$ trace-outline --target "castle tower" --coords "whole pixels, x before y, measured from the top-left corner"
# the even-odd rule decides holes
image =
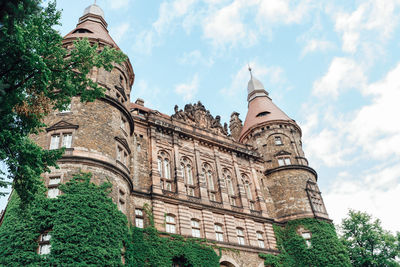
[[[324,204],[317,186],[317,172],[308,166],[308,162],[304,155],[302,148],[301,138],[302,134],[300,127],[280,109],[274,104],[265,89],[262,83],[253,76],[250,69],[251,78],[248,84],[248,112],[239,139],[240,142],[251,145],[261,154],[264,160],[265,168],[265,174],[264,185],[271,195],[275,206],[276,219],[279,221],[285,221],[305,217],[328,218]]]
[[[95,183],[100,183],[108,181],[113,184],[113,190],[111,196],[120,209],[129,216],[129,195],[133,188],[131,178],[132,169],[131,158],[131,148],[134,126],[129,110],[130,91],[134,81],[134,75],[132,67],[128,59],[120,65],[116,65],[111,72],[96,68],[92,69],[89,75],[91,79],[106,89],[105,96],[92,102],[82,103],[79,97],[73,97],[69,110],[63,111],[55,111],[45,118],[45,122],[48,127],[46,131],[34,137],[35,141],[45,149],[55,149],[61,147],[66,147],[66,151],[58,163],[60,168],[52,170],[51,173],[45,174],[45,183],[49,187],[48,196],[55,197],[60,193],[57,188],[58,183],[63,183],[81,170],[91,172]],[[66,35],[62,45],[68,49],[72,49],[76,40],[86,37],[92,45],[97,44],[100,51],[106,46],[119,49],[108,32],[103,10],[98,5],[94,4],[86,8],[75,29]]]

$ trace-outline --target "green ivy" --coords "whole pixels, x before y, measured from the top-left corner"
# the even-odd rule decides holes
[[[284,228],[274,225],[274,229],[277,241],[277,246],[281,253],[279,255],[259,254],[265,261],[265,266],[282,267],[330,267],[339,266],[344,267],[351,266],[347,251],[343,245],[339,242],[334,226],[330,223],[315,219],[307,218],[288,222]],[[311,246],[308,247],[304,239],[297,231],[301,227],[311,232]]]
[[[186,239],[178,235],[161,234],[154,228],[154,224],[145,229],[129,227],[125,215],[119,211],[109,196],[111,184],[105,183],[99,186],[90,182],[91,174],[81,173],[74,177],[64,185],[59,185],[63,194],[54,199],[47,199],[45,192],[46,188],[42,185],[41,190],[30,204],[22,206],[19,196],[14,192],[8,205],[4,220],[0,228],[0,266],[122,266],[121,256],[124,254],[126,266],[171,266],[174,261],[178,261],[184,266],[200,266],[215,267],[219,266],[219,257],[211,246],[206,244],[205,240],[197,239]],[[41,233],[51,229],[51,253],[47,255],[37,255],[38,239]],[[147,206],[146,212],[152,222],[152,214]]]

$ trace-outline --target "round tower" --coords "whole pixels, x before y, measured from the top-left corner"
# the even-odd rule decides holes
[[[252,146],[262,155],[266,169],[264,183],[271,195],[274,201],[276,218],[277,220],[284,221],[305,217],[328,218],[317,184],[317,174],[313,169],[308,166],[308,162],[304,155],[301,139],[302,133],[300,128],[295,121],[291,119],[280,109],[273,103],[262,83],[253,76],[250,69],[251,78],[248,84],[248,110],[244,125],[240,134],[239,141]]]
[[[123,64],[117,64],[111,72],[95,68],[90,71],[90,78],[106,89],[105,96],[92,102],[82,103],[79,97],[74,97],[68,110],[62,111],[56,111],[46,117],[45,122],[47,126],[46,131],[33,138],[45,149],[66,148],[66,152],[58,162],[60,168],[52,170],[49,174],[44,174],[49,197],[55,197],[62,192],[58,192],[57,185],[61,182],[63,183],[81,170],[92,173],[94,183],[101,183],[107,181],[113,183],[113,190],[111,196],[120,209],[128,215],[129,205],[128,196],[132,189],[131,172],[131,147],[134,127],[132,118],[129,112],[130,93],[134,80],[134,72],[128,58]],[[71,49],[75,41],[84,37],[88,38],[91,44],[97,44],[99,50],[107,46],[119,49],[108,32],[103,10],[98,5],[94,4],[85,9],[84,14],[80,17],[76,28],[64,37],[63,44],[67,49]]]

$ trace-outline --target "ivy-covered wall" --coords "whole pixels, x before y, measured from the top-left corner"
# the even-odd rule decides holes
[[[309,218],[289,221],[285,227],[274,226],[275,236],[276,234],[278,249],[282,252],[278,255],[274,255],[260,254],[260,257],[265,258],[265,266],[282,267],[349,267],[351,266],[347,251],[338,238],[333,224],[320,220]],[[306,241],[300,234],[301,229],[311,233],[310,246],[307,246]]]
[[[210,246],[205,244],[203,240],[193,239],[185,240],[179,235],[161,237],[158,231],[152,226],[145,229],[139,229],[135,227],[129,227],[125,215],[119,211],[108,195],[112,184],[106,183],[99,186],[90,182],[91,174],[82,173],[77,175],[64,185],[59,185],[63,194],[54,199],[46,198],[44,185],[41,191],[29,205],[22,207],[19,197],[14,192],[7,209],[3,223],[0,227],[0,266],[122,266],[122,254],[125,261],[125,266],[172,266],[173,261],[179,262],[184,266],[219,266],[219,257]],[[47,255],[38,255],[38,239],[40,234],[50,229],[51,239],[51,253]]]

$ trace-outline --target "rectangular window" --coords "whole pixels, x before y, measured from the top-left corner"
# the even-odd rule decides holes
[[[215,202],[216,200],[216,194],[212,192],[210,192],[210,200]]]
[[[200,228],[200,223],[198,221],[194,220],[191,221],[192,231],[192,235],[193,237],[197,237],[199,238],[201,237]]]
[[[38,254],[41,255],[45,255],[50,254],[51,248],[50,242],[51,236],[49,233],[43,233],[45,234],[41,234],[39,238],[39,245]]]
[[[251,202],[250,200],[249,205],[250,210],[255,210],[255,206],[253,202]]]
[[[278,161],[279,166],[284,166],[285,164],[284,160],[281,158],[279,158]]]
[[[263,235],[261,232],[257,232],[256,234],[258,242],[259,247],[261,248],[265,248],[265,245]]]
[[[140,209],[135,209],[135,226],[139,228],[144,228],[144,224],[143,211]]]
[[[290,165],[291,163],[290,158],[284,158],[285,164],[286,165]]]
[[[118,147],[117,150],[117,160],[121,162],[122,162],[123,155],[123,151],[122,148]]]
[[[165,187],[166,190],[171,191],[172,191],[172,186],[171,182],[166,182]]]
[[[284,157],[282,158],[278,158],[278,162],[279,166],[291,165],[291,161],[289,157]]]
[[[60,192],[58,188],[49,188],[48,191],[48,198],[56,198],[59,194]]]
[[[237,233],[238,243],[240,245],[244,245],[245,243],[244,237],[244,233],[242,229],[237,229]]]
[[[215,224],[216,240],[222,242],[224,241],[223,232],[222,226],[217,224]]]
[[[311,246],[311,233],[307,232],[303,232],[301,235],[305,240],[305,241],[307,248],[310,248]]]
[[[61,177],[50,177],[49,179],[48,192],[47,194],[48,198],[56,198],[60,193],[60,189],[59,191],[58,186],[61,181]]]
[[[232,206],[236,206],[236,203],[235,198],[231,197],[230,198],[230,203]]]
[[[50,149],[58,149],[59,147],[60,139],[60,135],[56,134],[58,135],[52,135],[51,138]]]
[[[69,148],[71,148],[72,142],[72,134],[68,133],[69,134],[63,134],[62,138],[63,137],[62,147]]]
[[[169,216],[166,216],[166,232],[171,233],[176,233],[175,221],[175,217],[171,216],[167,215]]]
[[[195,193],[193,188],[189,187],[187,189],[187,194],[190,196],[195,196]]]
[[[275,139],[275,145],[282,145],[283,144],[281,138],[282,137],[276,136]]]
[[[126,122],[122,117],[120,122],[121,124],[120,123],[121,130],[122,128],[125,132],[126,130],[126,126],[125,128]]]
[[[49,182],[49,186],[53,185],[57,185],[61,182],[61,178],[59,177],[50,177]]]

